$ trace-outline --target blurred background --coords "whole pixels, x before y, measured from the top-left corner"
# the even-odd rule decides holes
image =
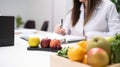
[[[0,15],[15,16],[15,17],[20,16],[22,19],[23,24],[20,26],[23,27],[25,23],[29,20],[34,20],[36,23],[35,29],[39,29],[38,30],[42,27],[43,22],[47,20],[48,22],[49,20],[49,26],[48,31],[51,31],[52,33],[54,25],[56,25],[56,24],[61,22],[61,19],[65,19],[64,18],[67,12],[71,9],[72,5],[72,0],[0,0]],[[15,24],[15,29],[16,27],[16,22]]]
[[[48,31],[53,32],[54,27],[56,24],[61,22],[61,19],[65,19],[65,17],[68,11],[69,12],[71,10],[72,6],[72,0],[0,0],[0,15],[15,16],[17,19],[18,15],[21,19],[22,23],[20,26],[20,28],[23,28],[26,22],[30,20],[36,21],[35,22],[35,29],[36,29],[40,30],[42,26],[45,21],[49,21]],[[16,27],[16,21],[15,23],[15,29]]]

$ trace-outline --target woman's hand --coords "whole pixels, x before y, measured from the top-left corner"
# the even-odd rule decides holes
[[[66,33],[65,29],[62,27],[61,28],[59,24],[55,26],[54,32],[62,35],[65,35]]]

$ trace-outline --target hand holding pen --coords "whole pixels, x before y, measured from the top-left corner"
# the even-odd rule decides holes
[[[55,33],[57,33],[63,35],[67,34],[66,33],[64,28],[63,27],[63,19],[61,19],[61,23],[58,25],[56,25],[55,30],[54,29]]]
[[[64,27],[63,26],[63,19],[61,19],[60,28]]]

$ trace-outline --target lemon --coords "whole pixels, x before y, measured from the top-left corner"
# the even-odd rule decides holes
[[[82,63],[87,64],[87,53],[84,57],[83,61],[82,62]]]
[[[28,39],[28,43],[30,47],[38,47],[40,43],[40,38],[35,36],[30,37]]]

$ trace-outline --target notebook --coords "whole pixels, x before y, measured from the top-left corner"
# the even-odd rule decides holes
[[[49,38],[53,39],[57,39],[61,40],[62,43],[66,43],[77,42],[85,39],[85,37],[78,36],[72,35],[67,35],[63,36],[55,33],[53,33],[49,36],[52,36]]]
[[[21,38],[27,41],[30,36],[36,36],[40,37],[40,39],[46,38],[55,39],[59,39],[62,43],[66,43],[77,42],[81,40],[84,40],[85,38],[86,37],[82,37],[73,35],[67,35],[63,36],[59,34],[47,32],[45,33],[46,32],[42,33],[42,32],[38,34],[31,33],[34,31],[29,32],[31,31],[28,32],[26,31],[24,32],[23,33],[20,38]],[[25,34],[25,32],[26,32],[26,33]]]
[[[3,46],[13,46],[14,44],[14,16],[0,16],[0,47]]]

